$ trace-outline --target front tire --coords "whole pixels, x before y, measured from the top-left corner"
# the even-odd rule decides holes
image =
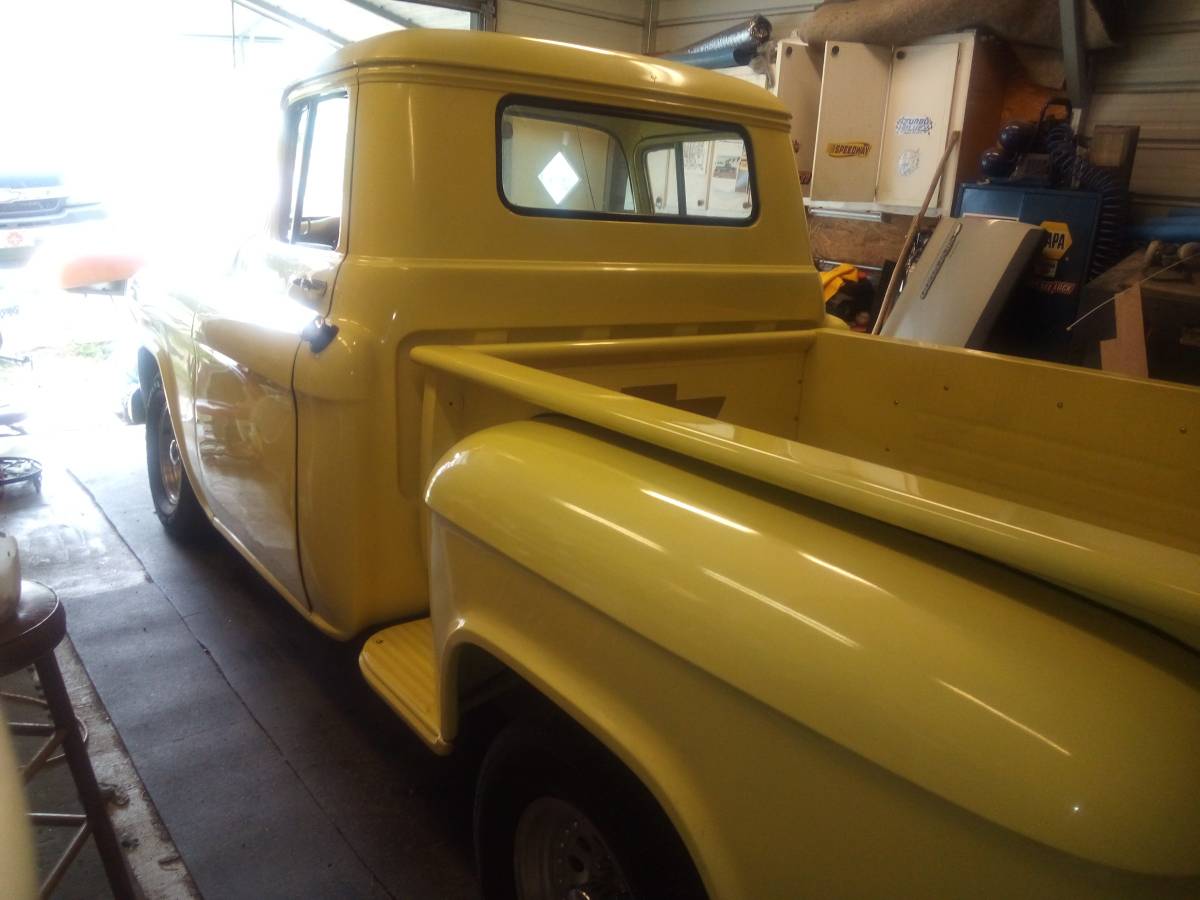
[[[140,387],[135,387],[127,397],[124,406],[124,414],[126,422],[133,425],[144,424],[146,420],[146,410],[144,394]]]
[[[206,517],[192,489],[182,462],[181,449],[177,440],[166,399],[161,378],[157,375],[146,402],[145,433],[148,479],[156,514],[168,534],[177,539],[192,539],[201,534],[206,525]]]
[[[650,792],[598,742],[572,724],[546,721],[516,723],[501,733],[488,752],[480,772],[475,809],[475,843],[483,894],[486,900],[696,900],[707,897],[684,845]]]

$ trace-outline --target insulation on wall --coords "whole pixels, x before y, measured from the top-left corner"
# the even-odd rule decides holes
[[[623,0],[559,2],[555,0],[497,0],[497,31],[629,52],[642,52],[645,8],[643,0]]]
[[[1148,0],[1134,5],[1132,31],[1122,47],[1096,54],[1095,90],[1089,112],[1089,124],[1119,124],[1141,126],[1131,186],[1135,217],[1160,214],[1169,206],[1200,207],[1200,64],[1200,0]]]

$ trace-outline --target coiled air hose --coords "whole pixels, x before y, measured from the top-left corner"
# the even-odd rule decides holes
[[[760,15],[755,15],[747,23],[726,29],[671,53],[659,54],[661,58],[705,68],[724,68],[747,65],[758,54],[760,47],[771,38],[771,26],[770,21]]]
[[[1129,218],[1128,194],[1115,173],[1102,169],[1079,155],[1073,133],[1068,122],[1062,121],[1049,127],[1045,136],[1045,143],[1056,182],[1063,188],[1076,188],[1096,193],[1100,198],[1100,208],[1090,265],[1087,274],[1088,281],[1122,261],[1126,252],[1126,229]]]

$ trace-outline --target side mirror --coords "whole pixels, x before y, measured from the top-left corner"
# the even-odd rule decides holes
[[[73,257],[62,266],[59,275],[60,286],[71,293],[112,295],[124,295],[129,280],[143,265],[143,260],[137,257],[115,254]]]

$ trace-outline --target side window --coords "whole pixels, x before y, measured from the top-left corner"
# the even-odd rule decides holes
[[[643,154],[645,172],[656,214],[683,215],[695,217],[738,219],[749,218],[754,210],[750,191],[748,157],[742,137],[719,135],[705,140],[691,140],[656,146]]]
[[[303,101],[292,109],[289,145],[291,172],[287,218],[280,222],[280,237],[290,243],[311,244],[333,248],[337,246],[340,233],[344,191],[349,102],[348,95],[341,93]]]

